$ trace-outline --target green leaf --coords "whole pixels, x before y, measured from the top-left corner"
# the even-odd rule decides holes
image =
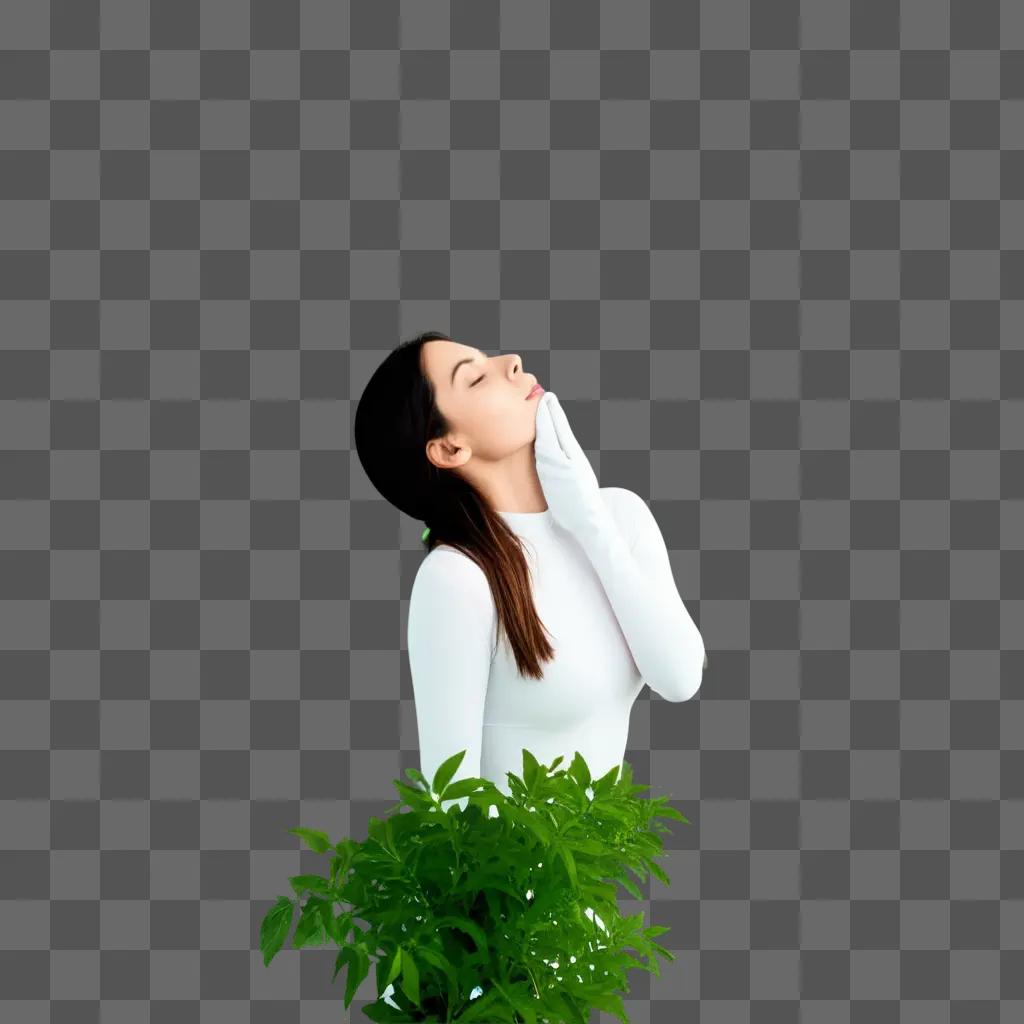
[[[656,943],[651,942],[654,950],[665,958],[670,961],[674,961],[677,957],[669,950]]]
[[[666,818],[683,822],[687,824],[692,824],[677,808],[667,804],[659,810],[658,817]]]
[[[344,1006],[348,1008],[359,986],[368,974],[369,968],[369,959],[364,949],[359,944],[348,947],[351,951],[347,973]]]
[[[474,778],[467,778],[456,781],[447,786],[442,797],[443,801],[447,801],[463,797],[475,792],[479,789],[480,785],[479,781]]]
[[[592,993],[588,998],[589,1003],[595,1008],[614,1015],[625,1024],[629,1024],[629,1019],[625,1013],[625,1009],[620,996],[614,993]]]
[[[334,886],[337,882],[340,873],[347,868],[346,858],[339,854],[331,858],[330,877],[330,885]]]
[[[419,782],[423,788],[424,792],[429,791],[431,787],[429,782],[421,771],[415,768],[410,767],[405,770],[406,776],[414,781]]]
[[[290,928],[294,913],[295,905],[289,897],[281,896],[265,916],[261,924],[259,943],[263,956],[264,966],[268,966],[273,957],[281,950]]]
[[[649,870],[654,876],[667,885],[671,884],[671,879],[667,874],[660,866],[653,862],[649,863]]]
[[[539,813],[527,811],[518,806],[512,805],[505,805],[504,812],[506,817],[532,832],[542,846],[547,846],[554,840],[554,834],[548,825],[544,823]]]
[[[586,854],[596,857],[601,857],[607,852],[607,841],[600,841],[588,838],[566,838],[563,844],[575,853]]]
[[[531,752],[527,748],[522,748],[523,778],[527,791],[532,795],[534,786],[536,782],[539,772],[539,763]]]
[[[350,945],[346,945],[340,949],[336,958],[334,972],[332,976],[332,983],[334,982],[342,966],[352,963],[354,952],[354,947]]]
[[[324,911],[330,912],[331,904],[315,896],[311,896],[303,907],[302,914],[293,939],[293,946],[298,949],[308,946],[322,945],[327,938],[327,929],[324,918]]]
[[[306,828],[298,827],[287,830],[288,832],[297,835],[306,840],[308,846],[317,853],[322,853],[332,846],[329,839],[325,832]]]
[[[492,897],[498,892],[504,892],[521,906],[525,907],[527,903],[524,893],[517,890],[507,881],[493,872],[471,871],[465,880],[462,887],[465,891],[476,892],[483,892],[486,897]]]
[[[547,999],[554,1007],[556,1011],[564,1021],[571,1021],[575,1024],[588,1024],[588,1018],[583,1015],[574,1000],[565,998],[555,988],[547,990]]]
[[[423,806],[429,806],[432,801],[429,795],[421,790],[406,785],[398,780],[394,780],[395,787],[404,798],[408,804],[414,807]]]
[[[532,1001],[528,1002],[522,993],[523,986],[507,987],[497,978],[493,978],[492,982],[503,996],[508,1004],[518,1010],[524,1015],[530,1024],[536,1021],[536,1011]]]
[[[393,821],[389,817],[384,824],[384,832],[385,838],[384,845],[389,852],[399,860],[393,833]]]
[[[640,890],[631,879],[628,878],[625,873],[615,876],[633,897],[642,901],[645,898]]]
[[[335,915],[329,910],[325,916],[325,925],[327,934],[337,945],[341,946],[345,943],[347,934],[351,926],[351,913],[343,913],[339,915]]]
[[[458,986],[458,979],[454,967],[443,955],[429,946],[422,945],[417,947],[417,956],[441,970],[445,975],[448,981],[449,1001],[453,1002],[457,996]]]
[[[556,847],[557,854],[561,857],[569,876],[573,891],[578,891],[579,886],[576,867],[575,860],[571,852],[564,843],[559,842]]]
[[[435,773],[431,786],[432,791],[440,796],[458,769],[466,754],[466,749],[454,754],[439,765]]]
[[[385,988],[395,980],[401,970],[402,956],[402,947],[398,946],[395,951],[389,968],[383,981],[383,987]]]
[[[471,936],[476,944],[477,949],[486,955],[489,955],[486,935],[482,929],[472,921],[464,917],[447,916],[437,919],[434,923],[435,928],[450,927],[458,928]]]
[[[581,788],[586,789],[591,783],[591,777],[588,766],[579,751],[576,751],[572,761],[568,770],[568,774],[580,784]]]
[[[303,893],[307,890],[320,893],[329,894],[331,891],[331,885],[327,880],[321,876],[309,874],[296,876],[289,879],[291,885],[297,897],[301,897]]]
[[[414,957],[410,951],[405,951],[402,957],[400,983],[403,992],[418,1008],[420,1004],[420,996],[419,973]]]

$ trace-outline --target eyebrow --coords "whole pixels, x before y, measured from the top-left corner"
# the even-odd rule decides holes
[[[460,366],[466,363],[472,362],[474,357],[467,357],[458,361],[453,368],[451,375],[451,384],[453,387],[454,383],[455,375]]]

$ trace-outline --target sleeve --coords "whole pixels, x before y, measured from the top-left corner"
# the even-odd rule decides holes
[[[410,596],[407,627],[407,643],[420,744],[420,769],[429,783],[442,762],[461,750],[467,751],[452,781],[480,776],[483,714],[496,637],[497,615],[487,576],[470,558],[455,549],[438,547],[428,554],[417,571]],[[468,803],[468,796],[455,800],[464,810]]]
[[[644,499],[626,488],[606,488],[614,493],[621,530],[607,529],[598,531],[581,542],[603,585],[641,676],[650,688],[670,702],[680,702],[692,698],[699,688],[706,663],[706,650],[700,633],[681,598],[675,583],[667,548],[657,522]]]

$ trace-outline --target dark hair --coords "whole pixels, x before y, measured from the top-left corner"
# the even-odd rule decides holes
[[[408,515],[426,523],[429,532],[424,542],[429,554],[438,544],[447,544],[470,558],[485,573],[495,603],[499,629],[503,629],[521,675],[542,679],[541,662],[552,659],[555,653],[533,603],[530,571],[521,540],[474,486],[452,471],[442,471],[429,460],[425,451],[427,443],[452,429],[436,405],[434,387],[423,367],[422,350],[426,341],[454,340],[442,332],[427,331],[393,349],[372,375],[359,400],[354,419],[353,433],[356,451],[368,479],[387,500]]]

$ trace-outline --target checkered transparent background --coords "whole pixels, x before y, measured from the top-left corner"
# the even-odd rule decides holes
[[[357,838],[397,798],[391,782],[419,763],[404,621],[423,528],[378,498],[351,449],[351,420],[362,385],[390,347],[424,329],[441,329],[488,352],[513,351],[559,397],[602,481],[648,497],[711,659],[698,698],[675,706],[644,690],[633,710],[626,756],[636,775],[695,821],[666,837],[671,887],[652,880],[621,908],[670,927],[661,978],[634,970],[625,1002],[633,1024],[1007,1024],[1024,1020],[1024,10],[1018,0],[650,0],[405,0],[2,0],[0,17],[0,1019],[18,1024],[323,1024],[364,1019],[373,973],[345,1012],[330,950],[285,950],[265,969],[258,950],[258,924],[291,875],[325,867],[286,830],[299,824]]]

